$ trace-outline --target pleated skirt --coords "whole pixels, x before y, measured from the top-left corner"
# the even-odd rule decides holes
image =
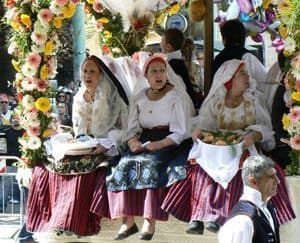
[[[243,184],[241,174],[241,170],[238,172],[229,184],[226,190],[217,183],[202,169],[200,165],[196,164],[188,167],[188,175],[186,179],[178,182],[170,187],[169,191],[162,205],[162,209],[169,213],[170,213],[180,220],[187,222],[192,220],[211,221],[217,222],[222,225],[228,216],[233,206],[237,203],[243,192]],[[278,164],[276,168],[280,182],[276,196],[272,197],[271,201],[276,209],[279,223],[283,224],[295,218],[295,214],[292,208],[287,189],[284,173]]]
[[[108,199],[110,207],[110,214],[112,219],[123,217],[132,216],[139,216],[145,218],[147,218],[164,221],[168,220],[168,214],[160,208],[168,192],[168,188],[158,188],[156,189],[152,189],[130,190],[113,192],[108,190]]]
[[[58,230],[71,231],[79,235],[91,235],[99,233],[100,229],[100,221],[102,217],[109,217],[109,210],[105,180],[106,170],[103,168],[88,174],[76,175],[60,175],[50,172],[43,166],[37,166],[34,170],[31,186],[30,186],[26,212],[26,222],[27,230],[34,232],[45,232],[56,229]]]

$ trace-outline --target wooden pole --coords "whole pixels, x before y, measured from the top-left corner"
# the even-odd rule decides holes
[[[206,13],[204,19],[204,71],[204,89],[205,95],[207,95],[212,83],[212,64],[214,56],[213,55],[214,45],[213,24],[213,1],[211,0],[206,0]]]

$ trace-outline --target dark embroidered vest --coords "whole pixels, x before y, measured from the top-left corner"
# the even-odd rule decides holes
[[[280,243],[279,230],[279,225],[274,207],[269,203],[268,206],[269,212],[270,212],[274,222],[275,232],[273,231],[271,226],[268,220],[262,211],[255,205],[249,201],[241,200],[234,206],[227,220],[237,215],[246,215],[250,217],[253,223],[254,229],[254,233],[252,241],[254,243]]]

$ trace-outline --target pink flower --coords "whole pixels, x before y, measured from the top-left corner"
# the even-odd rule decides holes
[[[49,23],[52,19],[53,16],[51,11],[48,9],[43,9],[39,12],[38,17],[38,18],[43,22]]]
[[[300,136],[298,135],[295,136],[290,139],[290,144],[292,148],[292,149],[296,150],[300,150]]]
[[[25,78],[24,80],[23,78],[22,84],[21,82],[22,88],[26,91],[32,91],[37,88],[36,83],[34,78]]]
[[[100,13],[102,10],[102,6],[100,2],[100,0],[95,0],[95,2],[93,4],[93,9],[98,13]]]
[[[298,91],[300,91],[300,80],[299,80],[295,82],[295,84],[294,88]]]
[[[102,32],[104,29],[104,27],[102,23],[98,21],[97,20],[96,26],[96,30],[100,32]]]
[[[27,56],[26,61],[29,65],[31,67],[35,69],[37,69],[39,66],[41,62],[41,56],[39,54],[35,53],[29,53]]]
[[[38,127],[34,127],[30,126],[27,128],[27,132],[30,137],[35,137],[40,135],[40,128]]]
[[[32,41],[39,45],[44,45],[46,43],[47,39],[47,35],[41,33],[35,32],[34,31],[31,35],[31,37]]]
[[[300,70],[300,55],[298,55],[291,60],[291,65],[294,69],[299,70]]]
[[[71,3],[75,4],[75,5],[81,2],[81,0],[71,0]]]
[[[60,6],[62,7],[66,5],[67,4],[69,0],[56,0],[55,2]]]
[[[38,91],[43,92],[47,91],[46,90],[49,86],[49,82],[46,80],[38,79],[37,82],[37,87]]]
[[[294,107],[292,108],[291,108],[289,113],[288,115],[289,119],[293,122],[297,122],[300,118],[300,107]]]

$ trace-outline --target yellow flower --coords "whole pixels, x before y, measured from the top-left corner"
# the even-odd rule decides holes
[[[64,18],[69,18],[73,17],[73,14],[74,16],[76,10],[76,6],[74,4],[70,3],[68,5],[63,8],[63,14]]]
[[[271,2],[271,0],[263,0],[263,8],[266,9],[268,8]]]
[[[20,63],[13,59],[11,60],[13,61],[11,61],[14,68],[18,73],[19,71],[20,73],[21,69],[19,65]]]
[[[52,54],[54,47],[53,41],[48,41],[47,43],[46,41],[44,52],[45,55],[48,56]]]
[[[295,92],[295,91],[291,93],[291,98],[296,101],[300,101],[300,91]]]
[[[106,39],[108,39],[112,38],[112,33],[106,30],[103,32],[103,33]]]
[[[55,131],[52,129],[45,129],[42,134],[42,137],[45,138],[49,137],[55,134]]]
[[[105,17],[101,17],[98,21],[104,24],[109,23],[109,19]]]
[[[293,52],[287,50],[283,50],[283,54],[287,57],[294,55],[293,54]]]
[[[20,24],[14,21],[11,21],[10,26],[11,24],[11,26],[16,32],[19,31],[20,27]]]
[[[172,15],[178,13],[180,9],[180,5],[177,3],[173,5],[172,5],[170,9],[168,11],[169,14]]]
[[[160,25],[162,22],[164,17],[164,13],[162,13],[164,12],[160,13],[158,17],[156,19],[156,24]]]
[[[21,17],[21,21],[25,26],[29,27],[33,24],[32,23],[30,16],[25,14],[22,14]]]
[[[279,32],[281,37],[284,39],[287,37],[287,28],[285,26],[281,25],[279,28]]]
[[[62,19],[60,17],[56,17],[53,19],[53,23],[56,29],[60,29],[62,25]]]
[[[40,71],[40,78],[44,80],[48,78],[49,74],[48,69],[45,63],[41,68]]]
[[[93,4],[95,0],[87,0],[88,5],[89,4]]]
[[[284,114],[282,118],[283,128],[285,130],[287,130],[290,124],[290,120],[287,114]]]
[[[51,106],[50,100],[48,98],[44,97],[42,97],[38,98],[35,102],[35,106],[37,110],[44,112],[48,112],[50,110]]]

